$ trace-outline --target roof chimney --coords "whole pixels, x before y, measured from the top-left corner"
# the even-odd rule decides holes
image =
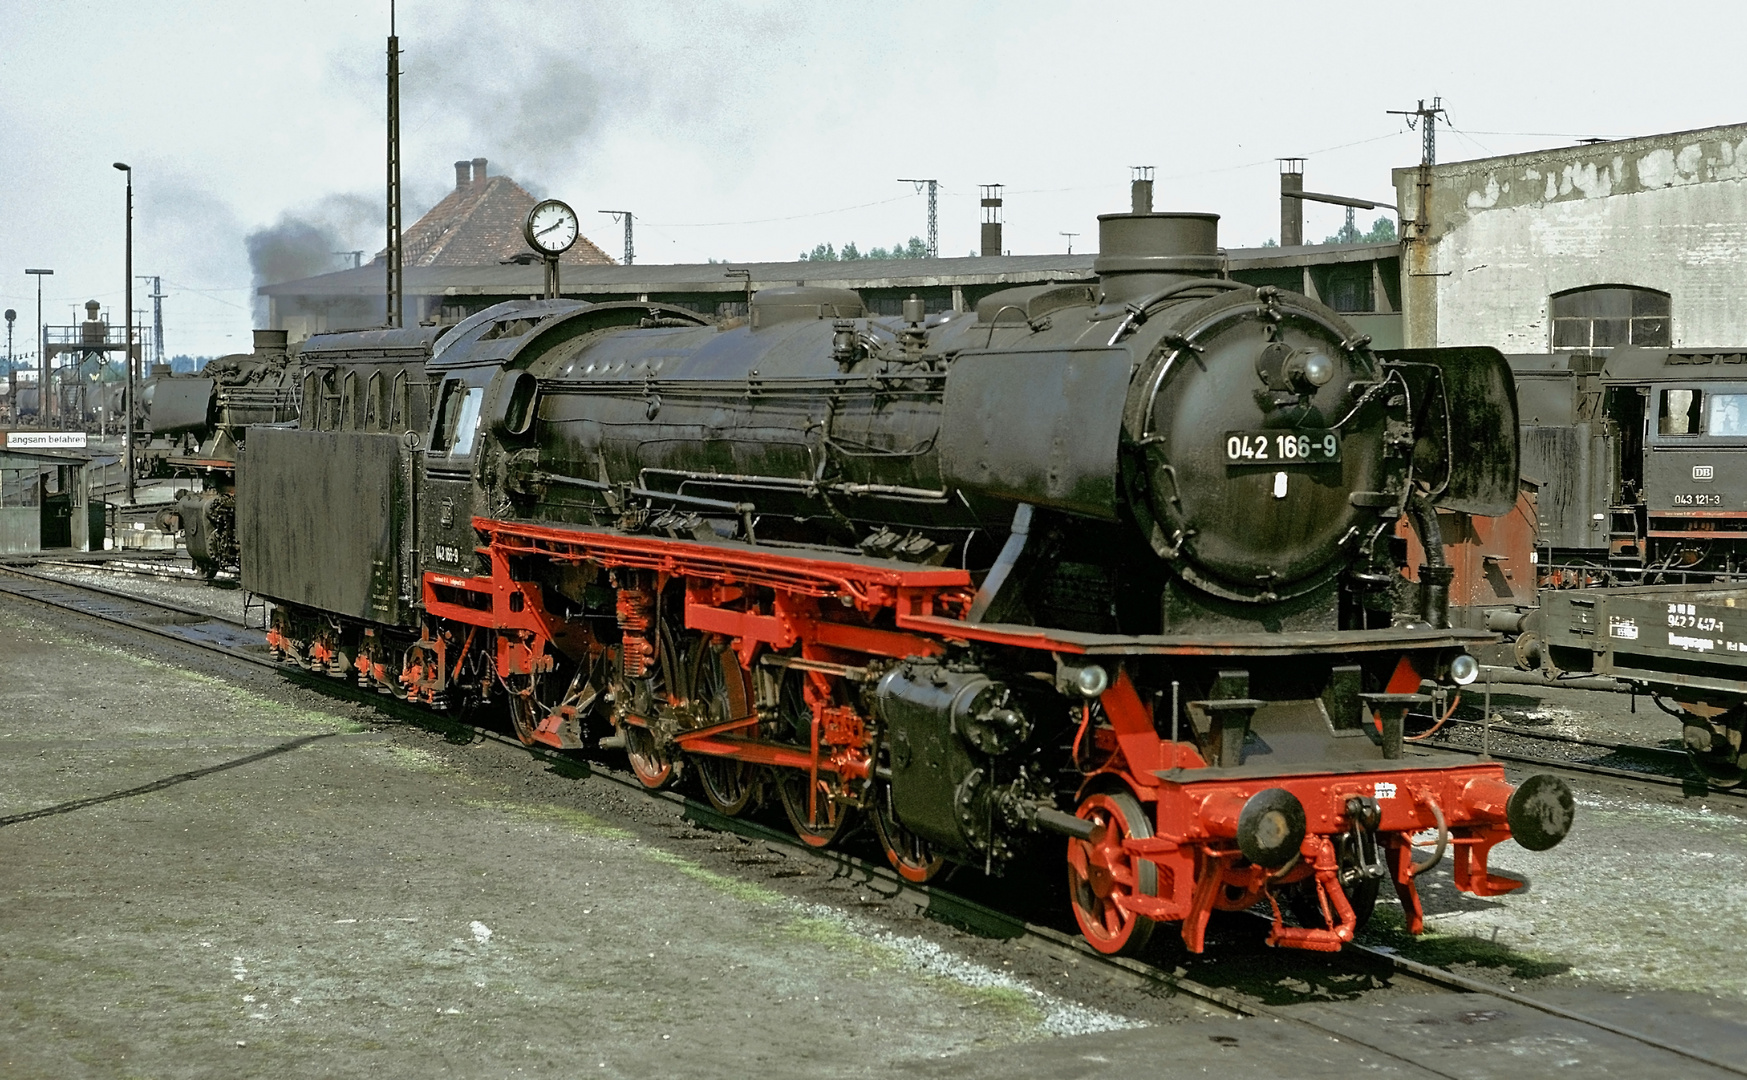
[[[981,203],[983,211],[980,254],[985,257],[998,256],[1003,255],[1002,216],[1003,203],[1002,192],[1004,185],[998,184],[981,185],[982,192]]]
[[[1303,200],[1294,195],[1303,191],[1303,175],[1305,158],[1280,158],[1281,230],[1280,243],[1283,248],[1303,245]]]
[[[1133,214],[1149,214],[1153,212],[1153,182],[1154,166],[1132,166],[1131,171],[1131,205]]]
[[[472,161],[467,160],[459,160],[454,163],[456,172],[456,190],[464,190],[471,182]]]
[[[473,182],[477,184],[483,184],[487,177],[487,159],[483,157],[477,157],[472,160],[473,174]]]

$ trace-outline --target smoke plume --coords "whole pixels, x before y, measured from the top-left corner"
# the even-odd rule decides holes
[[[362,251],[361,261],[368,265],[381,243],[380,236],[372,235],[372,227],[378,228],[376,202],[360,194],[329,195],[310,208],[283,213],[273,225],[248,233],[244,241],[250,263],[254,288],[310,277],[353,266],[352,252]],[[256,325],[266,326],[267,306],[265,297],[255,297]]]

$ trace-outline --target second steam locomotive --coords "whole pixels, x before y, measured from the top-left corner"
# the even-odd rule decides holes
[[[522,739],[564,749],[619,747],[651,788],[691,773],[711,802],[731,815],[773,798],[808,843],[832,844],[864,816],[899,873],[924,881],[950,860],[989,870],[1065,852],[1074,915],[1089,942],[1105,952],[1134,952],[1165,922],[1199,951],[1211,912],[1274,900],[1273,944],[1332,951],[1351,939],[1386,882],[1420,929],[1415,834],[1451,852],[1457,888],[1488,896],[1520,886],[1487,870],[1496,843],[1551,848],[1571,826],[1571,792],[1550,776],[1511,787],[1497,764],[1431,756],[1403,743],[1404,714],[1428,701],[1423,683],[1469,683],[1478,669],[1467,648],[1490,634],[1450,628],[1437,508],[1500,515],[1517,496],[1516,402],[1508,367],[1491,349],[1379,353],[1335,313],[1306,297],[1225,279],[1213,215],[1136,213],[1103,216],[1097,282],[1019,287],[984,298],[973,313],[869,319],[855,292],[797,285],[754,295],[747,326],[725,327],[664,304],[527,301],[479,312],[434,342],[426,409],[417,373],[383,360],[412,331],[323,336],[304,348],[304,383],[342,388],[319,410],[306,388],[301,426],[250,429],[236,496],[245,587],[276,604],[270,644],[284,658],[436,707],[501,699]],[[1429,540],[1414,592],[1401,588],[1403,515]]]

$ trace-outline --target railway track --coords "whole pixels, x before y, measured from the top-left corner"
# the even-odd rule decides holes
[[[885,865],[846,851],[813,849],[790,834],[755,821],[723,815],[708,804],[672,790],[649,792],[634,776],[589,761],[589,774],[668,804],[683,821],[775,848],[786,855],[812,861],[838,878],[984,936],[1019,940],[1059,957],[1092,965],[1117,981],[1179,995],[1227,1015],[1266,1018],[1307,1028],[1340,1042],[1364,1048],[1431,1075],[1455,1078],[1423,1060],[1291,1011],[1185,977],[1139,960],[1102,955],[1075,935],[1003,912],[935,885],[908,882]],[[534,758],[574,768],[575,757],[541,747],[530,747],[497,730],[418,708],[340,680],[290,667],[265,655],[265,633],[210,613],[86,584],[65,582],[13,566],[0,566],[0,593],[222,655],[232,660],[272,670],[334,697],[368,705],[402,722],[440,731],[459,730],[521,750]],[[1391,950],[1354,943],[1343,952],[1386,967],[1399,976],[1438,989],[1487,996],[1621,1038],[1666,1054],[1732,1074],[1747,1077],[1747,1068],[1493,983],[1406,958]],[[1494,752],[1493,757],[1563,768],[1573,764]],[[1603,774],[1641,780],[1645,775],[1622,770],[1603,770]]]
[[[1665,747],[1594,739],[1537,731],[1493,723],[1479,745],[1447,738],[1427,738],[1418,745],[1560,771],[1651,785],[1712,792],[1719,797],[1747,798],[1747,788],[1716,786],[1694,769],[1686,752]],[[1657,769],[1623,768],[1565,757],[1545,756],[1524,752],[1521,742],[1593,747],[1624,758],[1637,758],[1660,763]],[[1482,721],[1451,719],[1446,724],[1481,730],[1486,727]]]

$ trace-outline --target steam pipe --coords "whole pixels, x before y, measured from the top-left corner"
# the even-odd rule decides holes
[[[1455,570],[1444,558],[1443,543],[1435,509],[1424,495],[1416,492],[1408,499],[1408,507],[1426,559],[1419,569],[1419,613],[1421,618],[1434,628],[1445,629],[1449,627],[1449,593]]]

